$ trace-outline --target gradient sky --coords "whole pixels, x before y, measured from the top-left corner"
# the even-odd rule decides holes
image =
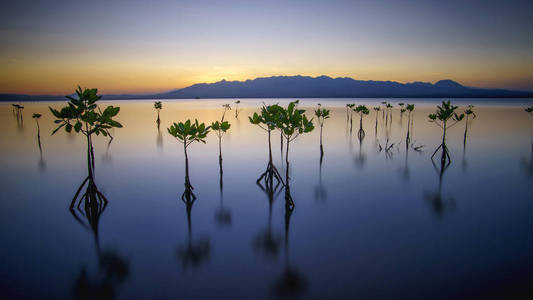
[[[239,80],[275,75],[346,76],[364,80],[425,81],[434,82],[441,79],[452,79],[469,86],[533,90],[533,1],[222,1],[38,1],[3,1],[0,5],[0,93],[53,94],[70,94],[77,84],[88,87],[98,87],[102,93],[154,92],[184,87],[198,82],[214,82],[222,79]]]

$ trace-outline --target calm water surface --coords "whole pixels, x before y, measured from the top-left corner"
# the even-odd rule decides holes
[[[290,185],[295,207],[292,213],[287,213],[282,188],[269,205],[269,196],[254,182],[267,166],[267,133],[249,123],[246,117],[256,111],[263,100],[242,100],[239,119],[228,113],[232,127],[222,141],[223,163],[223,188],[219,187],[218,138],[212,133],[205,144],[190,145],[190,178],[197,198],[189,212],[181,199],[184,188],[184,158],[182,146],[165,131],[172,122],[192,118],[208,122],[221,118],[223,100],[184,100],[163,102],[161,131],[156,128],[153,101],[101,102],[122,107],[118,119],[125,128],[113,130],[114,139],[109,145],[104,137],[95,138],[96,184],[110,202],[96,223],[81,215],[79,223],[68,209],[75,192],[87,174],[85,138],[62,131],[50,137],[54,125],[47,106],[58,108],[66,102],[25,103],[23,124],[17,123],[9,104],[0,104],[0,221],[0,290],[5,298],[71,298],[164,299],[172,298],[235,299],[299,298],[304,299],[416,299],[505,298],[529,299],[533,294],[533,164],[532,160],[533,118],[522,109],[533,102],[526,100],[460,100],[456,104],[475,104],[478,117],[471,123],[467,144],[463,147],[464,121],[449,130],[447,140],[453,162],[441,177],[429,159],[441,138],[441,128],[427,121],[427,114],[433,111],[437,100],[415,100],[413,141],[422,151],[405,148],[406,120],[395,108],[390,129],[385,129],[381,115],[376,133],[374,111],[363,120],[366,136],[362,142],[357,139],[358,119],[354,114],[354,132],[349,132],[344,104],[354,102],[375,105],[381,100],[312,100],[301,101],[300,107],[311,109],[319,102],[333,110],[324,127],[324,159],[320,165],[319,130],[301,136],[290,145]],[[278,133],[273,134],[274,163],[284,173]],[[30,114],[41,113],[42,159],[36,140],[36,125]],[[378,149],[386,144],[396,143],[388,153]]]

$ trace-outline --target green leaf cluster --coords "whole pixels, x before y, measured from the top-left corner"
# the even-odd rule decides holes
[[[526,112],[531,113],[533,112],[533,106],[531,107],[529,107],[525,109]]]
[[[107,106],[102,113],[96,102],[102,98],[97,93],[97,89],[82,89],[78,86],[76,91],[77,99],[70,96],[65,96],[70,100],[67,105],[59,110],[54,109],[50,107],[49,108],[53,115],[57,118],[54,122],[60,125],[51,133],[54,134],[60,129],[64,127],[66,132],[70,132],[74,129],[77,133],[81,132],[85,135],[88,136],[94,133],[98,135],[101,134],[107,137],[109,134],[108,130],[114,127],[121,128],[122,124],[112,119],[120,112],[120,107]]]
[[[32,116],[32,118],[38,119],[41,118],[42,115],[38,113],[34,113]]]
[[[457,122],[461,121],[464,117],[464,113],[459,115],[454,111],[459,107],[457,106],[452,105],[450,101],[443,101],[441,106],[437,106],[437,112],[428,116],[430,120],[430,121],[434,121],[438,120],[444,123],[446,123],[449,119],[453,119]]]
[[[414,104],[407,104],[406,109],[411,112],[414,110],[415,106]]]
[[[157,110],[161,110],[162,108],[162,102],[160,101],[155,101],[154,104],[154,108]]]
[[[284,137],[290,141],[294,140],[298,136],[301,134],[311,132],[314,128],[311,117],[310,121],[305,114],[305,110],[297,108],[298,101],[293,102],[289,103],[287,109],[282,108],[281,112],[276,120],[276,126],[281,132]]]
[[[210,130],[211,126],[207,126],[203,123],[199,123],[196,119],[194,123],[189,119],[185,122],[174,123],[167,129],[169,134],[176,138],[179,142],[183,143],[187,147],[191,143],[195,141],[200,142],[206,143],[205,139]]]
[[[360,114],[361,115],[368,115],[370,111],[369,110],[366,106],[367,105],[358,105],[354,110],[355,112]]]

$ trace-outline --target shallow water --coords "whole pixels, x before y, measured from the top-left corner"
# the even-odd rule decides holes
[[[0,286],[2,295],[13,298],[81,298],[88,294],[101,298],[136,299],[140,298],[263,299],[283,297],[309,299],[339,298],[384,299],[505,298],[533,296],[533,189],[533,118],[522,109],[533,104],[530,100],[457,100],[455,104],[475,104],[477,117],[470,125],[467,143],[463,148],[464,121],[450,129],[447,136],[452,162],[442,177],[429,158],[441,140],[442,129],[427,121],[427,114],[433,111],[437,100],[401,100],[415,103],[413,139],[416,146],[423,146],[421,153],[405,146],[407,116],[394,109],[390,129],[386,129],[380,112],[376,133],[374,111],[364,118],[365,139],[357,140],[358,118],[355,114],[352,135],[346,121],[345,103],[377,104],[382,100],[363,99],[341,100],[309,99],[299,104],[309,112],[319,102],[333,110],[324,127],[324,158],[320,165],[319,130],[301,136],[290,145],[290,191],[296,205],[292,213],[286,211],[283,189],[279,189],[270,209],[268,197],[255,182],[267,165],[267,134],[246,120],[265,100],[242,100],[238,120],[231,110],[226,117],[233,126],[223,140],[223,189],[219,184],[218,144],[215,134],[210,134],[206,144],[191,144],[189,152],[191,182],[197,199],[190,211],[190,225],[185,204],[180,200],[184,189],[184,158],[182,146],[165,131],[172,122],[196,117],[199,121],[213,121],[221,117],[223,100],[180,100],[163,102],[161,131],[157,131],[153,101],[102,101],[102,105],[120,105],[118,119],[125,127],[111,131],[115,138],[109,145],[104,137],[95,138],[96,183],[109,202],[96,224],[81,216],[82,227],[68,209],[76,190],[87,175],[86,146],[83,137],[61,131],[50,137],[55,124],[46,106],[59,107],[66,102],[25,103],[23,124],[17,123],[9,104],[0,104],[0,196],[0,238]],[[272,135],[274,163],[284,175],[278,132]],[[36,140],[37,127],[30,114],[40,112],[42,159]],[[388,153],[378,149],[386,144],[395,144]]]

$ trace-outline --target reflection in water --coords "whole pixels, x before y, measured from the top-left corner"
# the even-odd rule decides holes
[[[363,152],[362,149],[364,137],[364,133],[363,135],[358,135],[359,145],[359,151],[357,155],[354,159],[355,164],[360,168],[363,168],[366,162],[366,156]]]
[[[92,178],[90,178],[87,190],[81,199],[76,208],[71,204],[70,210],[74,218],[85,228],[91,230],[94,239],[98,261],[98,273],[90,277],[87,266],[83,266],[74,284],[72,291],[74,298],[79,299],[114,299],[117,287],[125,281],[129,274],[129,265],[115,250],[101,250],[99,239],[99,224],[100,218],[107,206],[108,200],[97,189]],[[83,202],[83,208],[79,207]],[[78,197],[76,193],[74,200]]]
[[[109,164],[111,164],[112,160],[112,157],[110,153],[109,152],[111,144],[113,140],[114,139],[110,139],[107,144],[106,147],[106,149],[103,155],[102,156],[102,162]]]
[[[323,156],[321,156],[319,162],[319,177],[317,186],[315,188],[315,199],[318,200],[327,200],[327,191],[322,181],[322,170]]]
[[[447,164],[446,160],[441,160],[440,168],[436,165],[434,161],[432,160],[433,167],[438,174],[439,178],[439,183],[437,191],[435,192],[424,193],[424,197],[426,201],[428,201],[437,216],[442,216],[446,210],[455,208],[455,200],[452,196],[447,199],[442,196],[442,185],[443,177],[445,172],[449,166],[449,161]]]
[[[532,177],[533,177],[533,143],[531,146],[531,151],[529,160],[525,157],[524,156],[521,160],[521,164],[524,169],[529,176]]]
[[[273,285],[273,289],[277,296],[281,298],[293,299],[305,293],[307,289],[308,285],[307,279],[304,276],[297,268],[290,264],[289,246],[290,221],[293,210],[293,206],[290,206],[288,201],[286,199],[285,212],[285,243],[284,247],[285,253],[284,268],[283,272]],[[286,190],[286,198],[287,196],[287,189]]]
[[[253,241],[253,248],[262,253],[269,258],[277,258],[279,254],[281,239],[279,235],[272,232],[272,207],[274,200],[279,194],[282,190],[279,183],[275,187],[271,189],[267,189],[258,183],[258,186],[264,191],[267,196],[268,200],[268,223],[267,228],[258,234],[256,236]]]
[[[222,156],[220,156],[219,162],[219,166],[220,170],[219,173],[220,179],[219,183],[220,193],[220,206],[217,211],[216,209],[215,215],[215,219],[216,223],[220,225],[222,227],[231,226],[232,224],[232,215],[230,210],[225,208],[224,206],[223,193],[223,177],[222,160]]]
[[[162,133],[159,127],[158,128],[157,136],[156,140],[156,144],[159,149],[162,149],[163,147],[163,138]]]
[[[186,206],[188,233],[187,244],[184,246],[180,246],[177,251],[177,255],[181,262],[183,269],[186,269],[190,266],[197,269],[202,263],[206,262],[209,258],[211,251],[210,241],[206,238],[204,238],[194,241],[192,235],[192,229],[191,214],[193,205],[197,198],[192,191],[192,186],[186,182],[189,180],[186,177],[185,190],[181,198]]]

